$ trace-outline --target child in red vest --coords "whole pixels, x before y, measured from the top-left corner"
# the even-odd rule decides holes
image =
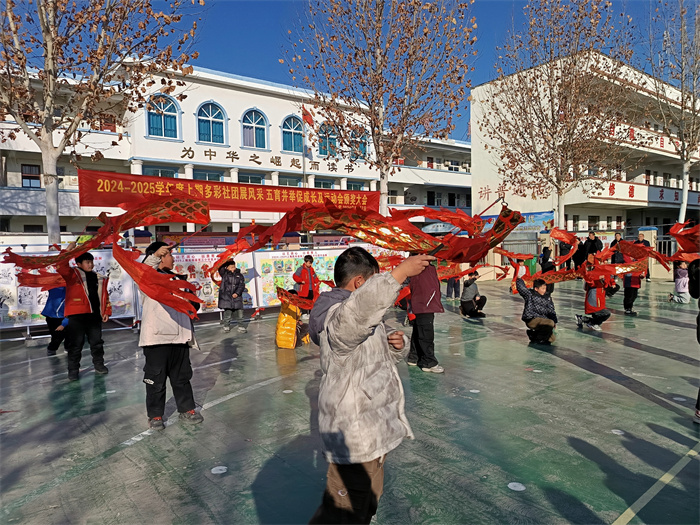
[[[107,321],[112,312],[108,294],[108,278],[93,271],[94,265],[94,256],[88,252],[75,257],[76,267],[70,267],[67,263],[57,265],[57,270],[66,282],[66,294],[64,314],[68,319],[67,334],[64,346],[67,351],[68,377],[70,381],[78,380],[83,345],[86,337],[89,343],[95,372],[99,374],[107,374],[108,370],[104,363],[104,352],[102,336],[102,323]]]
[[[585,282],[585,290],[586,294],[585,303],[585,316],[576,314],[577,327],[582,328],[585,322],[587,327],[597,331],[602,331],[601,325],[611,316],[611,312],[606,309],[606,288],[604,278],[594,280],[593,283]]]

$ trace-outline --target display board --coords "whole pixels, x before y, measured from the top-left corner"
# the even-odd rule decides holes
[[[219,288],[212,278],[209,272],[219,256],[219,252],[203,252],[199,253],[173,253],[175,273],[187,275],[187,279],[197,287],[197,296],[204,301],[200,308],[199,313],[218,311],[218,298]],[[257,308],[259,303],[256,296],[255,287],[255,278],[257,274],[253,261],[253,254],[240,254],[235,258],[236,266],[240,268],[246,280],[246,291],[243,296],[244,308]]]
[[[17,270],[13,264],[0,263],[0,329],[13,328],[36,324],[44,324],[45,320],[41,313],[46,303],[48,292],[36,288],[22,287],[18,286],[16,274]],[[135,312],[135,285],[131,278],[114,259],[111,250],[96,250],[90,252],[94,255],[95,271],[109,277],[108,289],[113,312],[112,318],[126,318],[133,317]],[[28,255],[46,255],[43,253],[25,254]]]
[[[287,290],[296,288],[292,275],[303,263],[304,255],[312,255],[314,259],[314,269],[319,279],[333,281],[336,258],[348,247],[294,251],[261,251],[237,255],[235,259],[237,267],[241,269],[246,281],[246,291],[243,297],[245,308],[249,309],[279,305],[276,290],[278,286]],[[36,288],[18,287],[16,272],[13,264],[0,263],[0,329],[16,328],[44,324],[45,320],[41,314],[49,294]],[[137,316],[139,295],[137,287],[131,278],[114,259],[111,251],[97,250],[91,252],[95,258],[95,271],[109,276],[109,292],[113,310],[112,318],[131,318]],[[189,282],[195,284],[198,296],[204,301],[199,313],[218,312],[218,288],[209,272],[219,256],[219,252],[202,252],[191,253],[174,253],[174,272],[186,275]],[[353,244],[366,249],[376,257],[400,253],[365,244]],[[330,289],[327,285],[321,284],[321,292]],[[47,255],[40,253],[26,255]]]
[[[296,289],[295,283],[292,276],[297,269],[302,266],[305,255],[310,255],[314,257],[313,267],[319,280],[332,280],[336,258],[347,248],[338,248],[336,249],[315,250],[279,251],[263,251],[255,252],[255,270],[260,276],[257,280],[257,292],[261,302],[260,306],[274,306],[280,304],[276,289],[280,287],[286,290]],[[321,284],[321,292],[330,289],[327,285]]]

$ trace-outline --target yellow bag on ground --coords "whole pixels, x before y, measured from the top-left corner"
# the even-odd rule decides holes
[[[281,348],[295,349],[297,340],[297,321],[300,317],[301,313],[299,308],[288,303],[283,303],[281,307],[277,322],[276,331],[276,345]]]

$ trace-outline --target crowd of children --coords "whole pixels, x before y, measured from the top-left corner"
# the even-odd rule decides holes
[[[404,410],[404,391],[395,365],[403,359],[427,372],[444,373],[434,353],[434,315],[443,311],[438,275],[431,255],[410,256],[390,272],[380,274],[378,262],[365,250],[355,246],[341,253],[334,266],[335,289],[316,296],[319,281],[312,269],[313,259],[309,255],[294,276],[301,297],[316,300],[306,326],[297,307],[282,310],[278,324],[277,344],[294,349],[301,325],[320,348],[320,364],[323,374],[319,391],[319,428],[328,465],[326,490],[311,523],[369,523],[376,512],[383,488],[384,468],[387,454],[413,435]],[[197,345],[191,318],[142,293],[142,313],[140,339],[145,358],[146,409],[150,429],[165,429],[166,380],[170,382],[180,421],[195,424],[204,420],[195,408],[189,351]],[[107,375],[100,325],[108,320],[111,311],[107,290],[107,278],[94,272],[93,256],[88,252],[75,258],[76,267],[62,264],[57,267],[67,286],[52,290],[44,312],[52,337],[46,353],[53,356],[65,336],[69,381],[78,380],[83,341],[88,338],[95,372]],[[532,344],[552,345],[558,321],[550,284],[538,278],[529,289],[517,269],[516,289],[524,301],[522,317]],[[242,320],[245,279],[233,260],[220,267],[219,307],[223,310],[223,330],[228,333],[231,319]],[[606,297],[614,293],[604,277],[585,283],[585,315],[576,315],[576,325],[598,331],[612,313],[606,308]],[[385,325],[384,316],[406,284],[411,288],[410,308],[414,316],[411,340],[402,332]],[[459,310],[466,317],[483,318],[486,301],[476,283],[480,273],[472,270],[464,281]],[[142,262],[157,272],[171,276],[170,281],[186,280],[186,276],[174,274],[171,247],[158,241],[148,247]],[[667,300],[687,304],[697,285],[690,283],[688,264],[680,262],[674,271],[675,291]],[[642,279],[630,272],[623,278],[625,314],[636,315],[633,306]],[[545,251],[540,261],[543,273],[555,270],[550,250]],[[584,248],[594,255],[601,250],[600,240],[591,235]],[[695,419],[700,423],[700,392]],[[459,281],[449,286],[452,293],[459,289]],[[700,317],[698,313],[698,340],[700,344]],[[189,292],[183,288],[180,293],[184,299]],[[239,323],[238,331],[245,332],[245,327]]]

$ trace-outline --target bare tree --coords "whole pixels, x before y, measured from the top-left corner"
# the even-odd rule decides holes
[[[405,145],[418,137],[446,138],[454,130],[454,121],[465,108],[465,94],[470,85],[468,75],[472,68],[468,64],[476,38],[471,34],[476,28],[475,18],[468,18],[468,7],[474,1],[438,0],[427,2],[420,0],[310,0],[308,8],[309,23],[300,28],[297,40],[286,56],[293,79],[313,91],[315,105],[324,121],[317,131],[317,138],[325,147],[334,142],[335,151],[328,151],[329,155],[349,155],[352,160],[362,160],[380,172],[381,214],[388,214],[388,177],[396,169],[391,160],[400,156]],[[366,152],[366,143],[371,143],[373,153]]]
[[[160,11],[152,0],[36,0],[31,2],[3,0],[0,18],[0,113],[11,116],[17,126],[3,132],[2,141],[14,140],[21,131],[38,145],[41,152],[46,196],[47,229],[50,243],[60,243],[58,199],[57,161],[67,148],[76,146],[85,134],[81,127],[94,127],[105,119],[118,123],[125,113],[143,106],[148,86],[155,84],[154,73],[163,73],[159,79],[163,93],[172,93],[180,83],[168,75],[177,71],[186,74],[192,69],[185,63],[197,55],[186,52],[194,36],[196,25],[184,27],[183,10],[196,0],[172,0]],[[95,151],[93,158],[101,159],[101,152]]]
[[[634,111],[638,104],[630,103],[634,94],[623,79],[627,73],[625,63],[630,55],[624,39],[631,20],[624,17],[616,19],[607,0],[533,0],[524,9],[527,21],[525,31],[511,33],[506,45],[499,51],[496,65],[497,79],[478,88],[472,95],[478,102],[480,113],[473,116],[480,132],[495,148],[492,155],[506,190],[535,199],[548,198],[554,193],[557,198],[557,226],[565,228],[565,195],[576,187],[587,193],[598,188],[606,181],[620,178],[622,170],[630,165],[639,152],[629,146],[640,139],[631,127],[637,118]]]
[[[644,69],[651,72],[652,79],[650,83],[654,102],[650,108],[650,116],[661,125],[661,129],[682,164],[682,199],[678,221],[684,223],[688,201],[689,175],[692,168],[698,163],[700,144],[700,5],[695,1],[673,0],[659,2],[650,23],[648,52]],[[694,5],[695,12],[690,11]]]

